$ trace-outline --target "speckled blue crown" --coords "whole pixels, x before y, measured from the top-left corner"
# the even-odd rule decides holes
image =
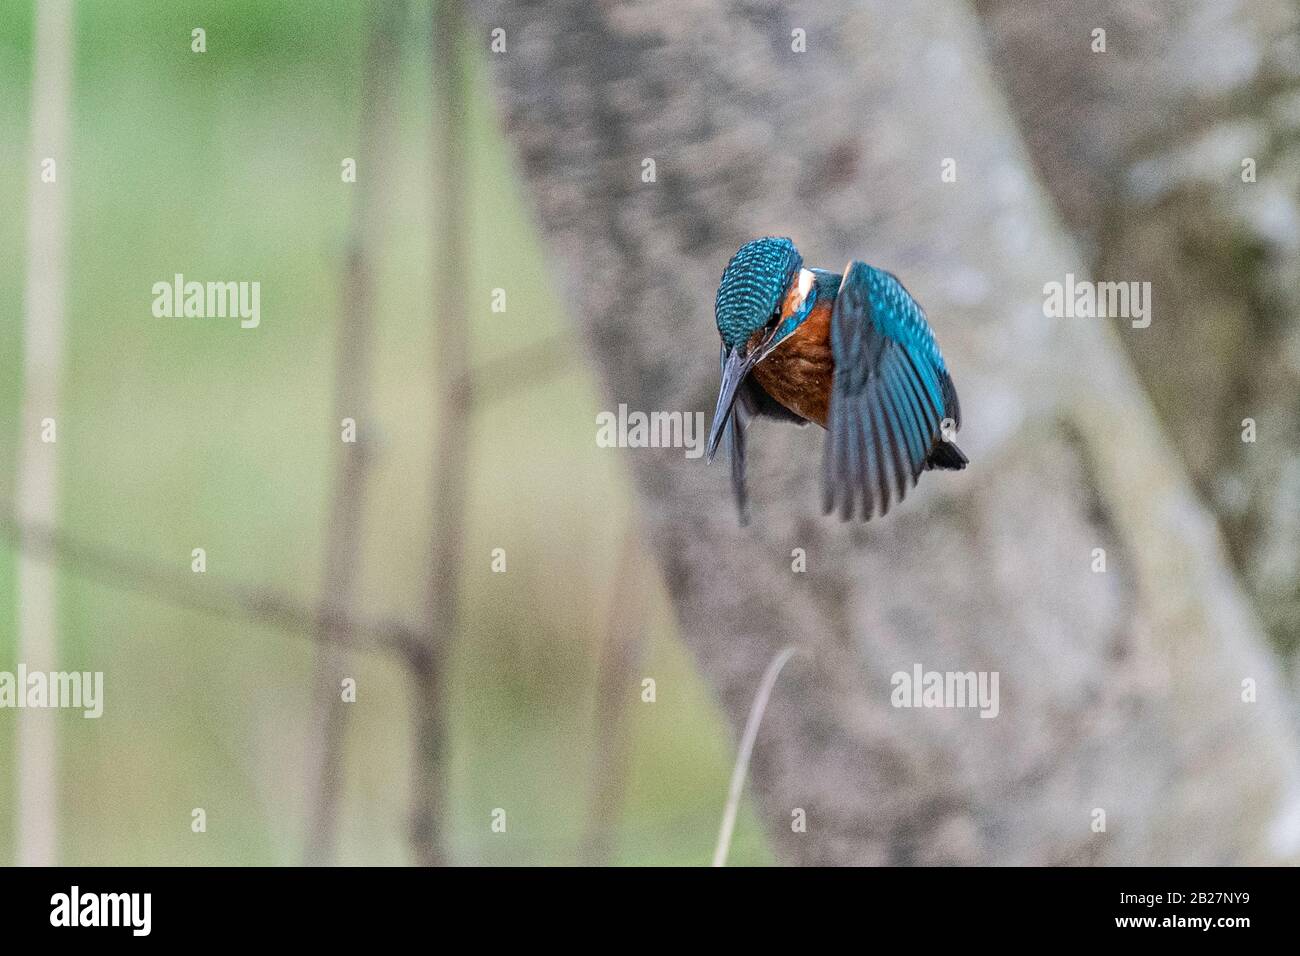
[[[791,239],[781,237],[768,237],[751,241],[740,248],[728,264],[722,276],[715,302],[716,323],[723,342],[730,348],[738,347],[769,320],[794,276],[801,269],[802,259]]]

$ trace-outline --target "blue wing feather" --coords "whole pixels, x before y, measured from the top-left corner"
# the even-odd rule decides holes
[[[843,518],[852,518],[860,500],[863,520],[887,512],[895,495],[901,501],[940,444],[952,449],[952,461],[966,461],[959,451],[942,439],[941,427],[947,417],[960,424],[956,391],[923,310],[894,276],[861,262],[851,263],[840,285],[831,318],[831,346],[835,365],[823,476],[825,512],[838,509]]]

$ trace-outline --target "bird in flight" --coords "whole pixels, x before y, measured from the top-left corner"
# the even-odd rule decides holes
[[[803,425],[813,421],[827,430],[823,467],[823,513],[838,512],[842,520],[886,515],[893,501],[901,501],[923,470],[962,470],[969,461],[952,440],[961,422],[958,396],[923,310],[893,274],[859,261],[850,262],[843,275],[803,266],[802,258],[790,238],[768,237],[747,242],[731,259],[722,276],[715,302],[716,321],[721,340],[721,385],[708,442],[708,461],[712,461],[723,438],[729,449],[732,485],[743,524],[749,519],[745,475],[746,429],[753,417],[762,416]]]

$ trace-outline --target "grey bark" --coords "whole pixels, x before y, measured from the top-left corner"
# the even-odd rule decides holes
[[[902,508],[867,526],[845,526],[816,514],[820,431],[759,424],[751,442],[754,525],[738,528],[724,469],[663,449],[628,452],[651,542],[675,605],[682,632],[738,734],[764,666],[787,643],[810,651],[782,674],[760,731],[750,775],[760,813],[782,860],[804,863],[1202,863],[1274,860],[1294,850],[1276,820],[1295,800],[1295,739],[1260,627],[1228,567],[1217,529],[1197,499],[1107,323],[1043,318],[1043,283],[1090,272],[1083,254],[1059,226],[986,65],[975,16],[959,2],[802,5],[673,1],[596,6],[574,0],[543,5],[478,4],[481,25],[507,29],[508,53],[491,57],[504,124],[517,149],[544,236],[613,408],[711,411],[718,376],[711,296],[727,256],[748,237],[790,234],[810,263],[836,269],[855,256],[895,271],[928,310],[962,395],[967,472],[926,478]],[[897,709],[890,705],[890,675],[920,662],[926,669],[999,671],[1002,712],[988,721],[970,711]],[[808,573],[791,573],[791,549],[807,550]],[[791,52],[791,28],[807,30],[808,53]],[[1241,680],[1258,682],[1259,702],[1242,703]],[[1092,573],[1093,548],[1106,548],[1108,572]],[[807,811],[808,832],[791,832],[792,809]],[[942,159],[957,160],[957,182],[941,182]],[[642,183],[642,159],[656,159],[657,182]],[[1092,832],[1093,808],[1106,810],[1106,832]]]
[[[1195,483],[1222,522],[1235,564],[1242,572],[1278,649],[1291,657],[1300,651],[1300,391],[1300,7],[1291,0],[1081,0],[1069,3],[979,1],[993,55],[1038,170],[1101,278],[1150,280],[1155,304],[1152,328],[1123,340]],[[1241,441],[1242,421],[1255,421],[1257,441]],[[1094,29],[1106,30],[1106,51],[1093,53]],[[1254,181],[1243,181],[1243,160],[1254,161]]]

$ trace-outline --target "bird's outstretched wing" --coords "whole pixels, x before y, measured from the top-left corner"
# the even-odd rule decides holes
[[[746,526],[749,522],[749,512],[746,479],[746,468],[747,428],[754,417],[762,416],[806,426],[808,422],[787,409],[769,395],[751,375],[739,387],[737,400],[724,431],[724,440],[729,459],[732,489],[736,500],[740,523]]]
[[[832,312],[830,338],[835,367],[830,405],[823,482],[823,509],[827,514],[838,508],[842,520],[850,520],[860,506],[862,519],[886,514],[893,500],[901,501],[924,468],[964,468],[966,458],[943,434],[944,419],[950,419],[954,428],[960,426],[960,411],[955,389],[923,311],[893,275],[855,260],[845,272]]]

